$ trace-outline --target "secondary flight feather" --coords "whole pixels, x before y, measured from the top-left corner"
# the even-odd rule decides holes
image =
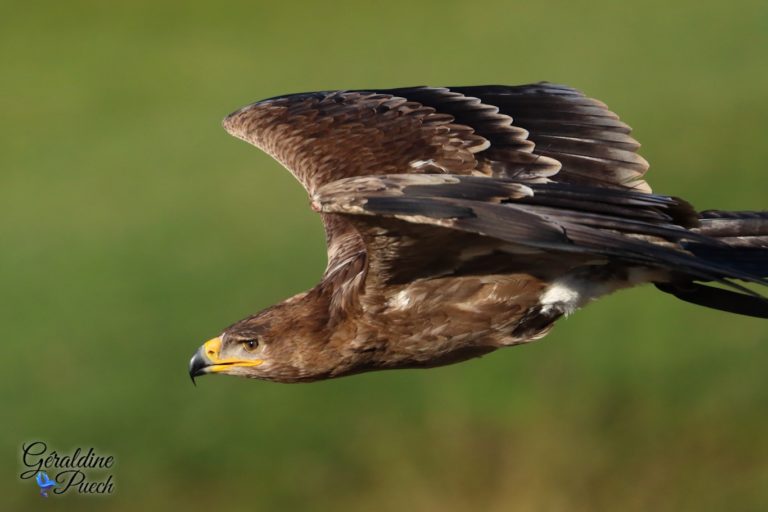
[[[423,368],[453,363],[545,336],[559,318],[612,291],[648,283],[685,301],[733,313],[768,318],[768,301],[744,283],[768,284],[768,212],[698,212],[683,199],[653,193],[643,177],[648,168],[628,127],[606,105],[567,86],[541,83],[517,86],[419,87],[379,90],[313,92],[271,98],[246,106],[224,119],[226,131],[262,149],[284,165],[305,188],[325,227],[329,262],[318,286],[236,323],[200,347],[190,362],[190,376],[219,373],[283,382],[306,382],[380,369]]]

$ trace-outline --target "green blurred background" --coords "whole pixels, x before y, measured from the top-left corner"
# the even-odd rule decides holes
[[[282,385],[220,377],[204,378],[193,388],[185,366],[194,349],[231,322],[315,284],[326,264],[322,228],[299,185],[274,161],[220,129],[221,117],[242,105],[277,94],[322,89],[556,81],[573,85],[606,102],[633,126],[652,167],[649,177],[656,191],[684,196],[701,208],[767,208],[768,4],[764,1],[679,1],[381,2],[4,2],[0,17],[0,320],[2,329],[0,509],[5,510],[201,510],[215,507],[224,510],[619,511],[764,511],[768,503],[768,322],[696,308],[648,288],[619,293],[562,322],[544,341],[443,369],[376,373],[309,385]],[[39,438],[61,452],[88,445],[116,456],[116,493],[109,497],[56,496],[42,502],[32,481],[19,481],[21,443]]]

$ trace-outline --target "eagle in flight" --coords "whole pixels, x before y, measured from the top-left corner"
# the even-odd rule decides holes
[[[516,86],[416,87],[381,90],[329,91],[280,96],[251,104],[229,115],[222,124],[229,133],[264,150],[287,168],[308,191],[312,208],[322,216],[326,237],[329,263],[317,286],[238,322],[201,346],[190,361],[190,376],[217,373],[283,382],[305,382],[382,369],[424,368],[450,364],[544,337],[559,318],[612,291],[648,283],[687,302],[728,312],[768,319],[768,300],[747,284],[768,285],[768,212],[696,211],[686,200],[653,193],[643,177],[648,168],[627,125],[603,103],[561,84],[540,83]]]

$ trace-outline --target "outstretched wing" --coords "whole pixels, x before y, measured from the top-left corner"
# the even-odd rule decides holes
[[[419,87],[366,91],[335,91],[298,94],[278,97],[251,104],[229,115],[222,124],[229,133],[261,148],[288,168],[312,195],[317,187],[334,180],[354,176],[405,173],[473,174],[510,178],[530,182],[554,181],[650,191],[641,178],[648,168],[647,162],[635,152],[640,145],[630,136],[630,128],[602,103],[566,86],[544,83],[519,86],[489,86],[441,88]]]
[[[596,286],[604,279],[632,282],[631,269],[641,267],[647,277],[650,269],[659,289],[689,302],[721,310],[768,319],[768,299],[732,280],[738,280],[767,285],[763,239],[765,214],[753,212],[731,214],[727,220],[748,229],[737,228],[743,239],[734,245],[707,232],[720,230],[727,234],[734,230],[726,223],[721,227],[708,225],[713,214],[703,213],[702,229],[687,228],[698,223],[696,212],[679,199],[627,190],[555,184],[523,184],[499,178],[450,175],[437,176],[404,174],[347,178],[325,185],[313,197],[313,203],[319,211],[349,214],[372,255],[366,286],[379,287],[429,276],[522,272],[549,283],[580,267],[588,271]],[[736,291],[701,285],[693,281],[716,281]],[[432,231],[419,230],[416,226],[432,226]],[[411,268],[416,257],[423,263]],[[430,235],[427,243],[422,239],[426,233]]]
[[[230,115],[222,123],[228,132],[257,146],[284,164],[312,195],[322,186],[344,178],[390,174],[447,174],[508,178],[527,185],[547,182],[588,183],[596,186],[650,190],[641,178],[648,164],[634,152],[639,145],[629,134],[629,129],[603,104],[565,86],[544,83],[510,87],[498,86],[437,88],[419,87],[372,91],[335,91],[290,95],[257,102]],[[366,242],[360,233],[360,219],[352,220],[346,211],[338,209],[323,213],[329,256],[325,277],[345,281],[355,269],[366,263]],[[416,277],[418,264],[441,258],[449,269],[458,263],[452,260],[467,258],[457,246],[452,252],[445,243],[438,244],[434,237],[458,239],[455,231],[448,234],[424,225],[397,228],[391,235],[403,235],[397,254],[388,265],[394,273],[399,268],[401,278]],[[429,272],[434,266],[425,266],[420,272]],[[406,231],[414,242],[405,243]],[[530,236],[535,222],[524,236]],[[440,250],[439,258],[431,251]]]
[[[451,175],[434,176],[403,174],[346,178],[320,188],[313,197],[313,203],[321,212],[394,219],[411,224],[434,226],[477,235],[534,251],[554,251],[566,255],[583,256],[677,271],[706,280],[721,281],[728,278],[765,283],[754,274],[736,269],[711,259],[701,259],[686,251],[684,242],[717,247],[723,245],[710,237],[683,227],[695,219],[693,210],[679,199],[627,190],[552,184],[523,185],[506,179]],[[359,230],[373,236],[383,236],[368,226]]]

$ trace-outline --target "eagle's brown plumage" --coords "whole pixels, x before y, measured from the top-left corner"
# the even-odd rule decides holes
[[[768,301],[733,280],[768,284],[768,212],[697,212],[682,199],[653,194],[643,177],[648,168],[629,129],[606,105],[566,86],[540,83],[520,86],[493,86],[316,92],[278,97],[249,105],[224,119],[226,131],[266,151],[291,171],[309,193],[313,208],[321,214],[327,235],[328,264],[321,282],[313,289],[236,323],[199,349],[190,366],[191,375],[215,372],[286,382],[309,381],[377,369],[427,367],[451,363],[545,336],[558,318],[613,290],[650,282],[684,300],[717,309],[768,318]]]

